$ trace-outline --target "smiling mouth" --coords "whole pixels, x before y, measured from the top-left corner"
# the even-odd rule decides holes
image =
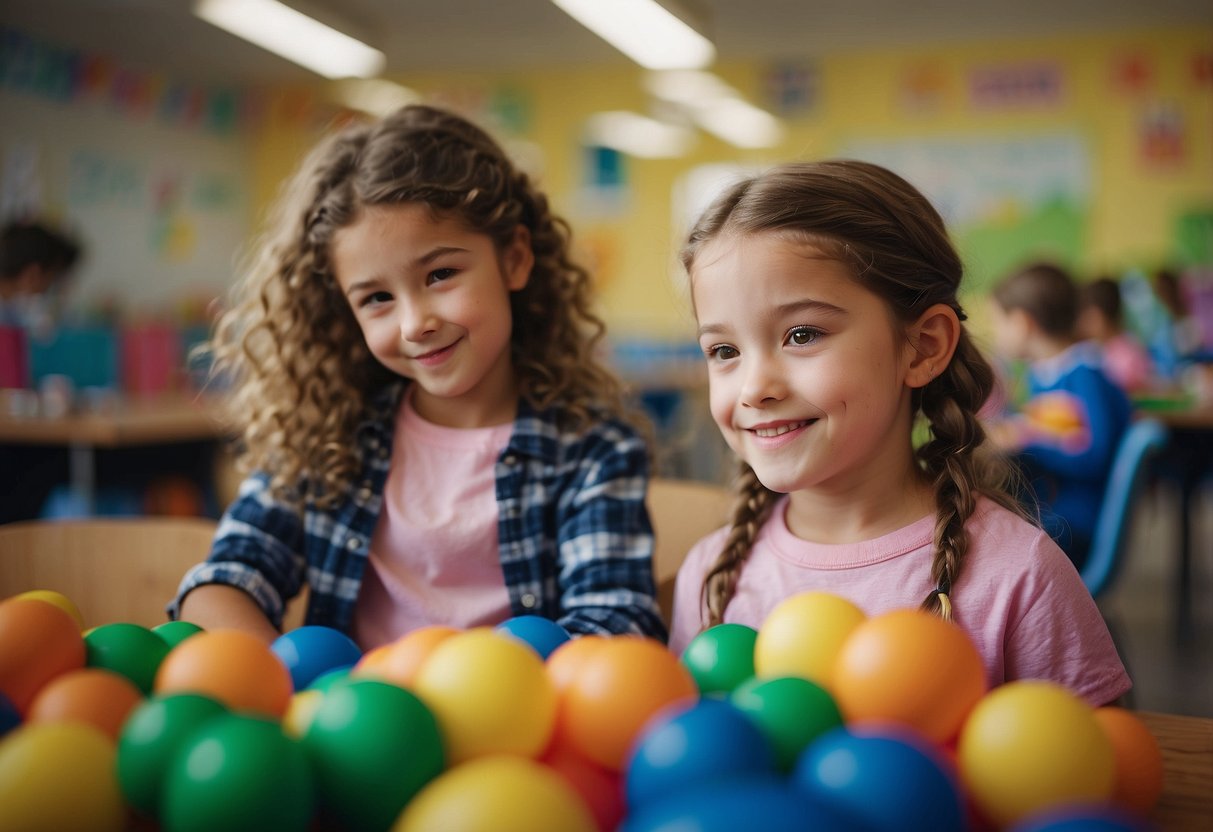
[[[421,355],[415,356],[413,360],[424,362],[430,361],[443,356],[450,352],[456,344],[451,344],[441,348]]]
[[[816,422],[817,419],[789,423],[773,427],[751,429],[756,436],[766,438],[776,437]]]

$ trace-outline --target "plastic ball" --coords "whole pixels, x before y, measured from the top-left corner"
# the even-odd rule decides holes
[[[1115,786],[1115,765],[1112,744],[1087,704],[1058,685],[1040,681],[1019,681],[1006,684],[990,692],[972,711],[959,738],[958,761],[967,789],[982,812],[1003,827],[1029,815],[1067,804],[1106,801]]]
[[[809,591],[788,597],[774,607],[760,626],[754,648],[754,664],[757,675],[765,677],[800,676],[829,689],[836,657],[844,641],[867,616],[850,601],[828,593]]]
[[[392,828],[393,832],[431,832],[435,830],[459,830],[463,832],[531,832],[538,829],[547,832],[596,832],[595,821],[574,790],[556,773],[536,761],[509,755],[492,755],[462,764],[443,774],[422,790],[406,808]]]
[[[320,690],[310,689],[296,693],[292,696],[282,720],[283,727],[287,734],[296,738],[302,738],[310,725],[315,713],[323,699],[325,692]]]
[[[157,669],[171,648],[159,635],[149,629],[133,623],[113,623],[92,628],[84,638],[86,649],[86,665],[106,669],[126,677],[145,695],[152,693]]]
[[[729,693],[739,685],[753,677],[755,672],[754,649],[758,634],[756,630],[745,625],[733,623],[724,623],[708,628],[694,637],[683,652],[681,660],[690,671],[701,694],[720,693]]]
[[[590,634],[580,636],[558,647],[547,659],[545,664],[549,679],[559,696],[563,693],[589,658],[608,642],[608,637]]]
[[[1157,741],[1146,725],[1133,713],[1122,708],[1109,706],[1095,709],[1095,718],[1111,742],[1114,756],[1116,774],[1112,800],[1144,815],[1149,814],[1161,796],[1164,785],[1164,769],[1162,755]]]
[[[125,677],[111,671],[97,668],[84,668],[61,675],[43,687],[31,704],[27,717],[29,722],[84,722],[96,727],[112,740],[116,741],[127,718],[144,700],[142,693]]]
[[[106,832],[121,830],[125,827],[126,811],[115,773],[115,749],[112,740],[93,726],[81,723],[42,723],[24,725],[5,737],[0,744],[0,814],[5,829]]]
[[[979,652],[967,634],[956,625],[918,609],[901,609],[868,619],[856,628],[841,647],[836,660],[830,689],[846,721],[890,721],[907,725],[933,742],[942,744],[954,738],[968,713],[986,692],[985,669]]]
[[[774,751],[777,767],[784,772],[791,771],[804,748],[824,733],[843,724],[843,718],[831,695],[819,685],[801,677],[783,677],[766,679],[755,677],[734,690],[730,697],[732,705],[753,720],[766,736]]]
[[[487,628],[477,628],[453,636],[438,644],[417,673],[413,689],[436,716],[452,763],[459,763],[483,755],[502,752],[536,758],[545,749],[552,735],[556,712],[556,696],[542,661],[532,648]]]
[[[629,751],[647,721],[665,707],[679,703],[688,704],[698,699],[698,688],[686,667],[658,641],[638,637],[608,638],[587,656],[562,693],[560,709],[560,732],[580,754],[613,771],[622,771]]]
[[[0,690],[22,715],[26,712],[36,693],[50,680],[66,672],[82,668],[85,664],[86,652],[83,638],[75,620],[61,608],[42,600],[13,598],[0,602]]]
[[[570,640],[571,636],[560,624],[544,617],[531,615],[511,617],[494,628],[499,632],[515,638],[530,646],[539,654],[540,658],[546,660],[555,649]]]
[[[661,712],[648,722],[638,738],[627,763],[625,779],[628,805],[633,809],[665,794],[696,783],[734,779],[747,776],[773,774],[775,770],[774,754],[767,738],[750,719],[727,702],[714,699],[702,699],[687,706],[674,706]]]
[[[622,777],[618,773],[608,771],[565,745],[553,743],[539,760],[558,774],[575,790],[591,813],[600,832],[615,832],[626,813],[626,804]]]
[[[355,677],[352,674],[354,667],[347,666],[330,670],[323,673],[319,676],[309,685],[308,690],[313,691],[326,692],[332,688],[350,681]]]
[[[304,690],[320,675],[335,668],[354,665],[362,657],[362,651],[350,637],[336,629],[324,626],[311,625],[297,628],[278,637],[271,645],[271,649],[289,670],[295,692]]]
[[[230,713],[219,715],[205,722],[185,740],[169,764],[162,788],[161,821],[166,832],[210,832],[214,830],[307,830],[311,822],[315,799],[308,759],[300,744],[286,736],[277,723],[257,716]]]
[[[22,717],[8,697],[0,692],[0,738],[1,738],[22,723]]]
[[[816,800],[834,809],[839,817],[849,818],[859,827],[872,832],[960,832],[965,829],[966,815],[960,787],[948,763],[926,741],[907,732],[880,734],[838,728],[821,737],[804,751],[793,773],[793,783]]]
[[[749,829],[760,829],[764,832],[801,832],[808,829],[817,832],[857,832],[854,825],[838,818],[827,808],[815,803],[791,787],[783,778],[765,777],[698,784],[678,791],[660,800],[652,801],[628,816],[620,827],[619,832],[730,832]]]
[[[126,800],[131,806],[150,817],[155,817],[159,809],[166,769],[183,743],[202,725],[227,712],[215,699],[195,694],[173,694],[161,697],[154,697],[140,704],[130,715],[123,726],[117,743],[117,771],[119,783]]]
[[[413,693],[397,686],[374,680],[351,680],[324,693],[301,740],[315,772],[321,806],[346,829],[386,830],[407,803],[427,783],[442,772],[446,762],[441,734],[434,716]]]
[[[442,625],[431,625],[411,631],[391,642],[366,653],[351,671],[351,675],[358,678],[375,678],[405,687],[411,687],[419,669],[437,645],[462,631]]]
[[[233,710],[245,710],[278,718],[285,712],[293,689],[290,673],[274,652],[258,638],[242,631],[217,629],[196,634],[174,648],[160,665],[154,687],[155,693],[194,692],[213,697]]]
[[[79,630],[84,631],[84,624],[83,617],[77,605],[65,595],[57,591],[51,590],[30,590],[13,596],[14,599],[38,600],[52,604],[58,607],[68,614],[76,623]]]
[[[1119,807],[1099,806],[1083,806],[1081,807],[1070,807],[1033,816],[1015,825],[1010,832],[1154,832],[1157,828],[1142,818],[1138,817]]]
[[[152,632],[158,635],[171,648],[176,646],[186,639],[203,631],[203,627],[188,621],[176,620],[163,623],[152,628]]]

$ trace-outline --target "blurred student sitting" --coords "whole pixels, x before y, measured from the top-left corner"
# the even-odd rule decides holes
[[[1082,286],[1079,293],[1079,311],[1077,321],[1077,333],[1079,337],[1097,344],[1102,354],[1102,363],[1105,374],[1129,394],[1141,392],[1149,388],[1155,380],[1156,371],[1147,349],[1139,339],[1123,327],[1123,304],[1119,282],[1107,277],[1100,277]]]
[[[36,327],[46,326],[53,319],[58,297],[81,256],[81,245],[64,233],[40,221],[8,221],[0,231],[0,324]]]
[[[996,443],[1017,457],[1033,493],[1043,526],[1080,569],[1086,559],[1112,462],[1131,415],[1128,397],[1103,371],[1099,347],[1091,341],[1079,341],[1076,331],[1080,293],[1068,272],[1052,263],[1037,263],[1007,276],[993,288],[991,316],[996,346],[1005,358],[1027,362],[1026,382],[1028,399],[1020,411],[990,425],[990,434]]]

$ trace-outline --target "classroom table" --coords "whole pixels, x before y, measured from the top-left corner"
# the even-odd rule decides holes
[[[52,445],[65,446],[69,449],[69,477],[71,490],[85,506],[93,506],[95,494],[95,453],[97,449],[216,439],[225,435],[212,402],[203,396],[181,394],[142,399],[117,398],[92,411],[76,412],[54,417],[17,415],[0,412],[0,444]]]
[[[1139,716],[1157,740],[1162,751],[1164,770],[1164,792],[1150,818],[1161,832],[1185,832],[1189,830],[1205,832],[1213,828],[1213,719],[1147,712],[1138,712]]]

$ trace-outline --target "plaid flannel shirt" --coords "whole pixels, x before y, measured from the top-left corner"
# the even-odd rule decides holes
[[[666,640],[666,630],[657,607],[652,569],[653,533],[645,502],[649,461],[643,439],[623,423],[603,419],[579,434],[560,430],[556,410],[536,411],[521,399],[513,433],[495,465],[500,561],[513,615],[547,616],[574,633],[635,633]],[[183,596],[197,586],[215,583],[235,586],[247,592],[278,627],[287,602],[307,585],[310,589],[305,623],[349,630],[378,517],[390,463],[395,417],[405,385],[395,385],[377,399],[355,437],[364,459],[361,474],[345,499],[329,510],[309,504],[300,511],[272,497],[263,473],[248,477],[221,521],[207,560],[188,571],[167,611],[176,619]]]

